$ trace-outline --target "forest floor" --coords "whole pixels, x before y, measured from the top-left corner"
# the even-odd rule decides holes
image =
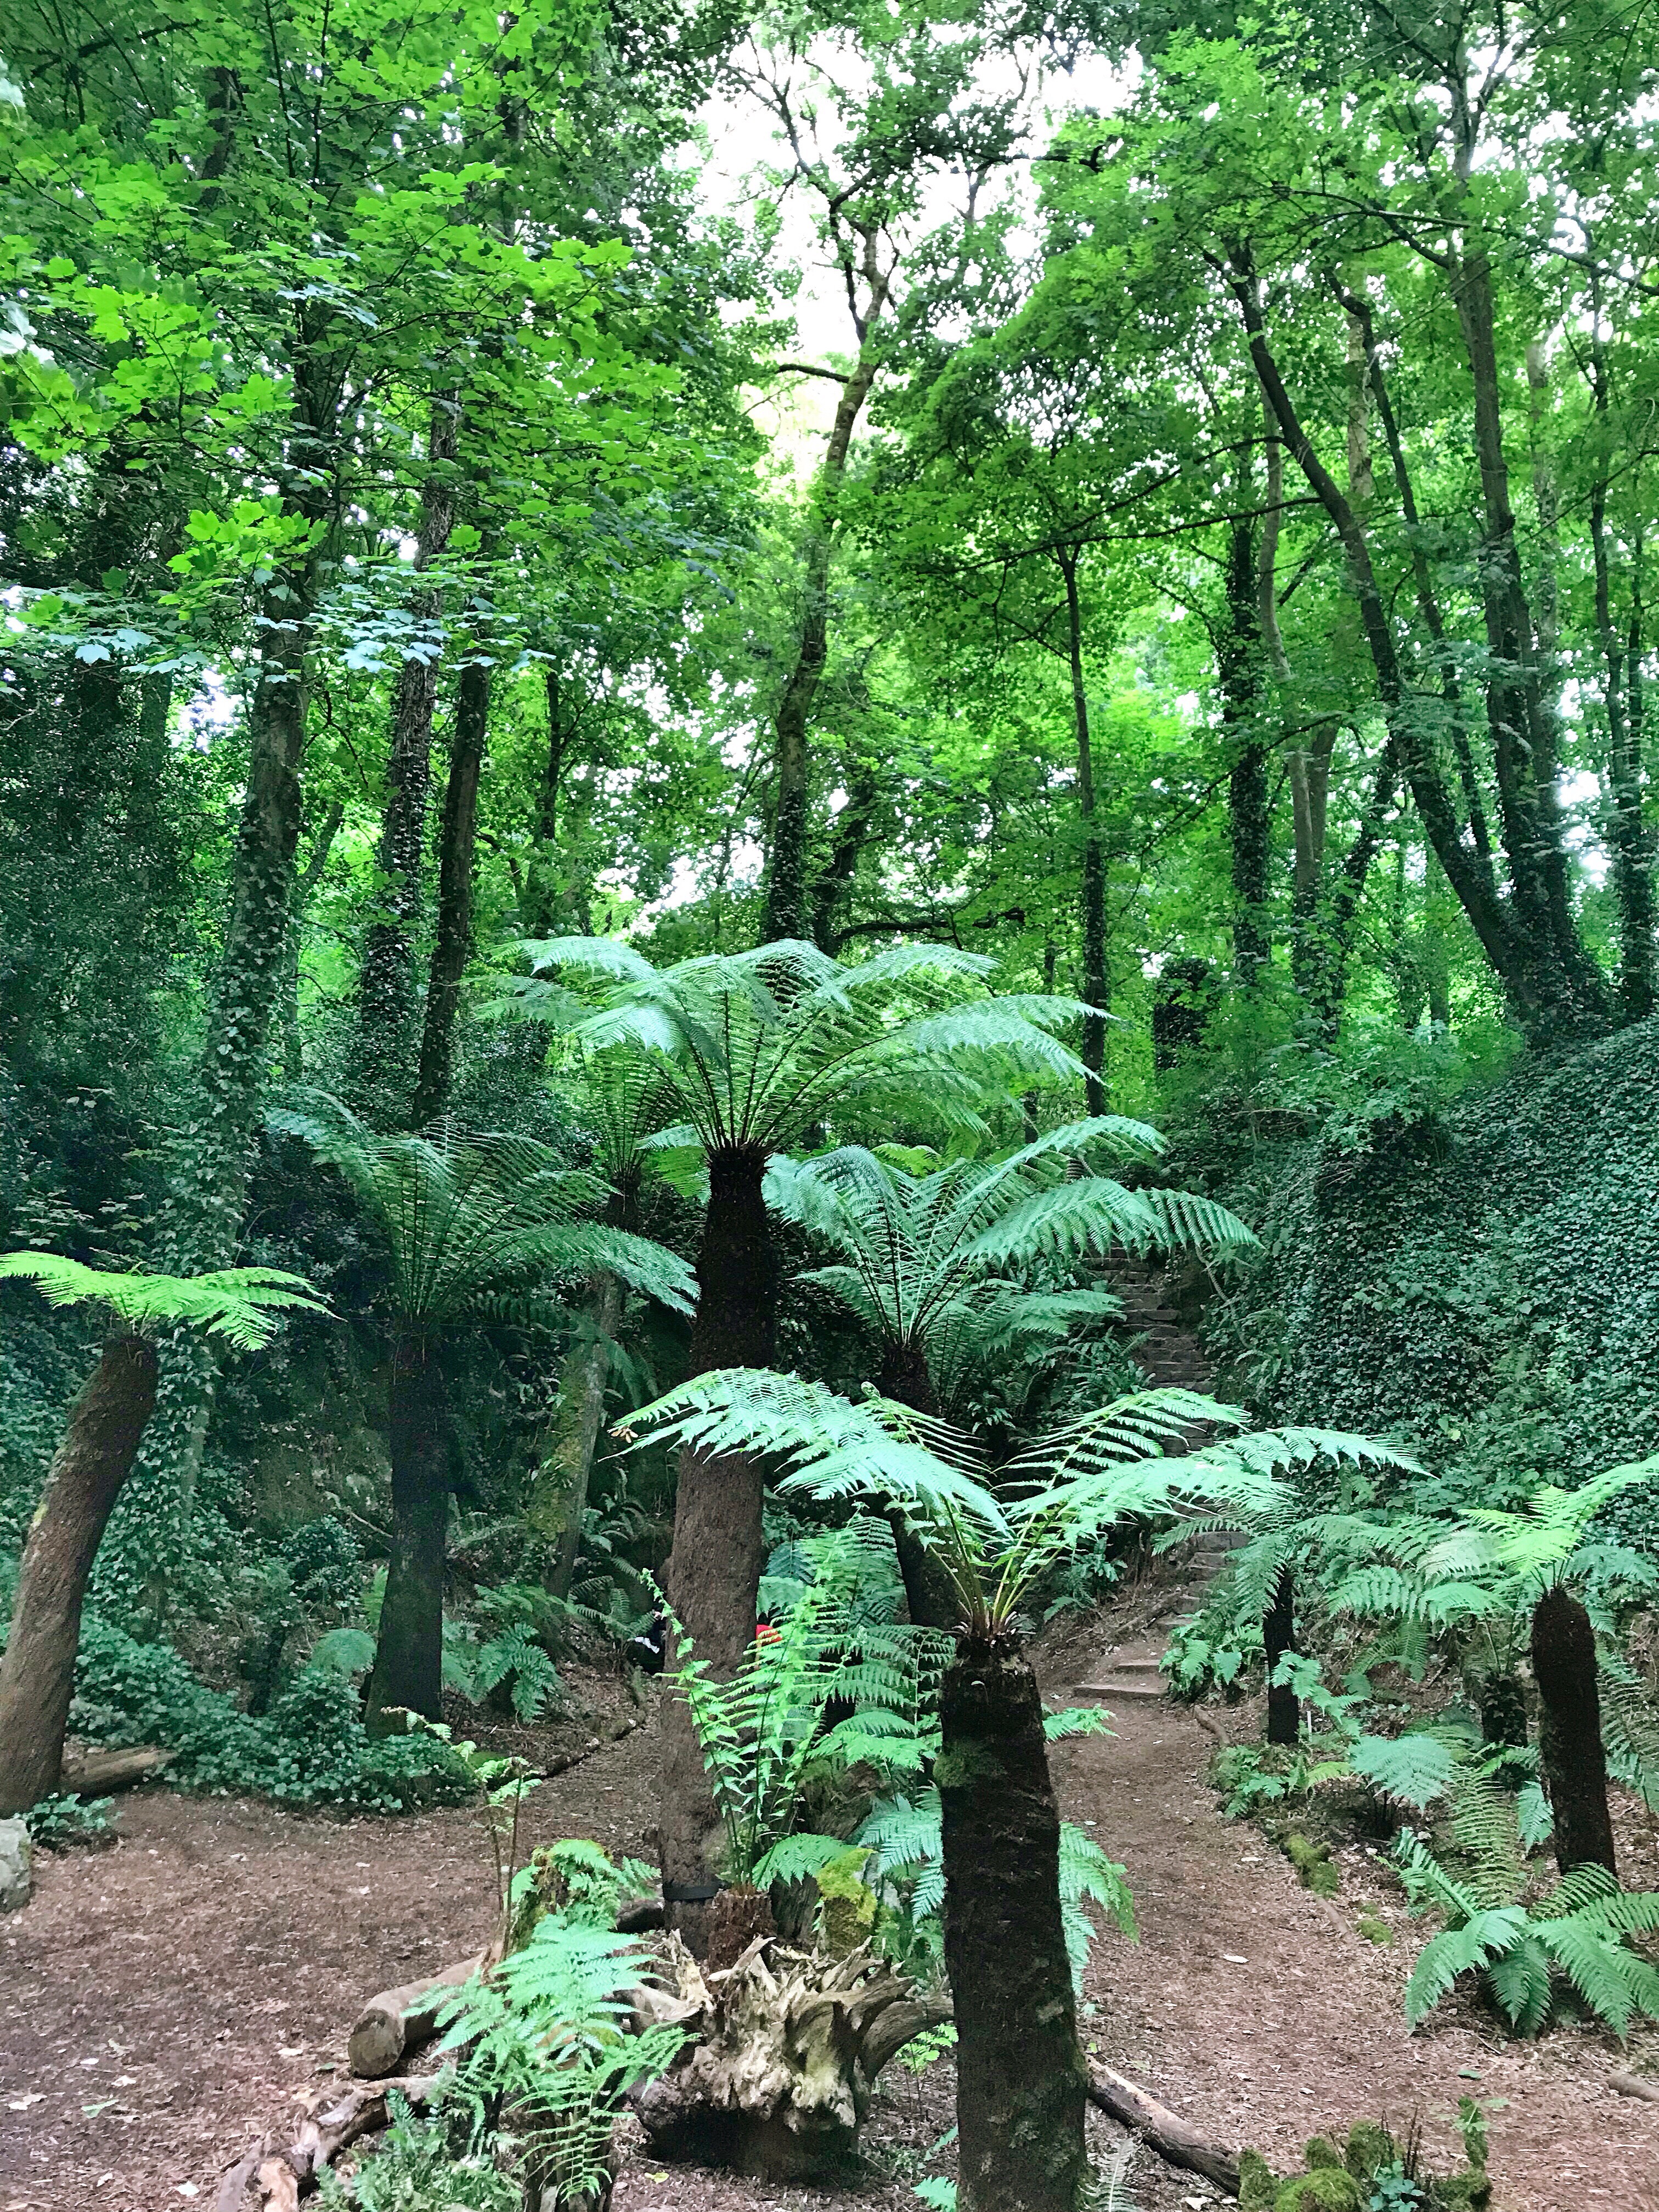
[[[42,1859],[35,1901],[0,1927],[0,2212],[153,2212],[212,2197],[222,2171],[302,2092],[343,2074],[344,2040],[365,1997],[479,1948],[491,1930],[494,1880],[484,1837],[466,1812],[347,1822],[150,1789],[125,1799],[115,1847]],[[1114,1733],[1055,1747],[1062,1807],[1128,1866],[1141,1940],[1103,1936],[1088,1972],[1085,2027],[1090,2049],[1217,2138],[1291,2166],[1304,2137],[1373,2117],[1404,2129],[1419,2116],[1431,2148],[1451,2154],[1459,2094],[1475,2094],[1488,2108],[1498,2212],[1659,2212],[1659,2105],[1620,2100],[1607,2082],[1619,2067],[1659,2068],[1659,2035],[1620,2046],[1601,2033],[1569,2026],[1530,2045],[1509,2041],[1476,2007],[1444,2007],[1430,2032],[1407,2033],[1401,1994],[1419,1942],[1397,1888],[1358,1846],[1341,1855],[1341,1894],[1328,1901],[1303,1891],[1288,1863],[1249,1826],[1223,1821],[1203,1777],[1215,1740],[1191,1711],[1149,1698],[1115,1708]],[[917,2079],[891,2066],[866,2136],[872,2164],[862,2180],[835,2192],[749,2183],[654,2160],[632,2124],[616,2212],[799,2212],[839,2205],[915,2212],[914,2179],[950,2170],[949,2151],[927,2155],[951,2124],[949,2059]],[[532,1844],[575,1832],[641,1857],[653,1811],[654,1730],[642,1727],[546,1783],[529,1802]],[[1157,1652],[1146,1591],[1046,1650],[1047,1690],[1065,1701],[1109,1660]],[[1213,2204],[1213,2191],[1139,2153],[1129,2191],[1144,2212]],[[1620,1838],[1629,1886],[1659,1887],[1659,1835],[1626,1803]],[[599,1677],[581,1683],[590,1730],[627,1711],[622,1684]],[[1380,1948],[1355,1930],[1367,1910],[1394,1923],[1400,1940]],[[1115,2127],[1091,2114],[1103,2155],[1123,2141]],[[1221,1717],[1242,1738],[1259,1717],[1242,1705]]]

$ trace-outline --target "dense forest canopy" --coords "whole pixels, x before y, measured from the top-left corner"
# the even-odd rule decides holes
[[[617,1914],[647,1876],[690,1963],[818,1929],[801,2004],[866,1942],[880,1966],[830,2148],[849,2153],[884,2059],[954,2014],[963,2212],[1062,2212],[1085,2190],[1085,2103],[1112,2106],[1077,2041],[1093,1907],[1133,1929],[1123,1868],[1058,1813],[1046,1745],[1099,1722],[1044,1709],[1027,1645],[1199,1529],[1227,1539],[1160,1664],[1182,1697],[1264,1696],[1265,1741],[1216,1763],[1227,1815],[1275,1822],[1336,1781],[1389,1835],[1412,1904],[1442,1916],[1407,1993],[1414,2027],[1460,1982],[1528,2034],[1571,2002],[1619,2033],[1659,2014],[1658,1899],[1631,1883],[1623,1804],[1659,1808],[1653,1672],[1656,933],[1651,503],[1659,468],[1659,25],[1614,0],[1168,7],[1163,0],[228,0],[200,15],[118,0],[10,0],[0,18],[0,1808],[50,1841],[76,1829],[64,1743],[166,1751],[173,1784],[374,1815],[478,1797],[498,1843],[495,1946],[448,2021],[478,2145],[521,2096],[586,2115],[539,2204],[588,2204],[624,2092],[655,2142],[690,2143],[682,2011],[621,2034]],[[463,1705],[528,1730],[565,1706],[561,1672],[621,1654],[666,1668],[654,1874],[576,1853],[514,1871],[528,1757],[446,1736]],[[1486,2203],[1480,2112],[1462,2119],[1468,2173],[1372,2204]],[[1354,2207],[1395,2173],[1387,2130],[1345,2153]],[[1296,2212],[1305,2200],[1247,2154],[1231,2188]],[[589,2054],[549,2088],[550,2021]]]

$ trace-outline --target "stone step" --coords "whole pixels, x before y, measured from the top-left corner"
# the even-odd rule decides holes
[[[1146,1684],[1113,1681],[1078,1685],[1076,1694],[1085,1696],[1099,1696],[1119,1699],[1161,1699],[1166,1695],[1163,1687]]]

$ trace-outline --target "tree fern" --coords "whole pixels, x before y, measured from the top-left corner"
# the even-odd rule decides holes
[[[32,1280],[52,1306],[64,1308],[88,1302],[101,1304],[135,1331],[185,1323],[223,1338],[239,1349],[255,1350],[269,1342],[286,1313],[295,1311],[326,1316],[329,1310],[301,1276],[262,1267],[230,1267],[190,1277],[96,1269],[54,1254],[24,1250],[0,1256],[0,1279]]]

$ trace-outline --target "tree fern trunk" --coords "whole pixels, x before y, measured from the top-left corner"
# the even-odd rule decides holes
[[[733,1673],[752,1642],[763,1552],[761,1473],[758,1460],[744,1453],[714,1457],[687,1449],[679,1459],[672,1550],[667,1572],[669,1595],[701,1658],[722,1679]],[[762,1187],[766,1157],[760,1149],[732,1147],[710,1154],[710,1197],[698,1262],[699,1302],[691,1347],[691,1373],[729,1366],[770,1366],[775,1343],[777,1269]],[[714,1893],[720,1828],[695,1731],[683,1701],[671,1698],[663,1708],[659,1841],[667,1920],[700,1955],[707,1905]]]
[[[949,1629],[961,1619],[962,1609],[949,1577],[925,1544],[913,1533],[902,1511],[890,1504],[885,1515],[894,1538],[910,1619],[915,1625]],[[937,1398],[923,1352],[915,1342],[902,1344],[890,1340],[884,1346],[879,1387],[883,1395],[927,1416],[938,1411]]]
[[[1289,1566],[1281,1570],[1273,1602],[1263,1620],[1263,1634],[1268,1682],[1267,1739],[1270,1744],[1294,1746],[1299,1739],[1299,1705],[1295,1693],[1288,1685],[1274,1685],[1272,1679],[1281,1657],[1296,1650],[1294,1627],[1295,1582]]]
[[[1539,1745],[1554,1820],[1554,1849],[1562,1873],[1578,1864],[1596,1863],[1617,1875],[1614,1844],[1607,1798],[1606,1759],[1600,1725],[1596,1650],[1593,1627],[1583,1605],[1559,1584],[1540,1601],[1533,1615],[1531,1648],[1534,1671],[1543,1705]]]
[[[1085,2135],[1087,2070],[1078,2045],[1071,1972],[1065,1945],[1059,1887],[1059,1818],[1048,1771],[1041,1703],[1032,1668],[1011,1638],[963,1639],[945,1676],[942,1695],[943,1753],[935,1770],[941,1788],[945,1881],[945,1948],[957,2028],[957,2108],[960,2145],[959,2212],[1077,2212],[1088,2175]]]
[[[131,1469],[155,1400],[157,1363],[154,1346],[135,1335],[112,1339],[72,1409],[26,1542],[8,1642],[0,1668],[0,1817],[18,1814],[58,1791],[87,1582],[110,1511]]]
[[[449,1446],[446,1401],[437,1347],[418,1334],[402,1334],[393,1346],[389,1395],[389,1431],[393,1516],[392,1547],[380,1622],[378,1648],[368,1691],[366,1719],[372,1734],[392,1733],[398,1724],[391,1710],[404,1707],[434,1720],[441,1717],[442,1604],[449,1479]]]

